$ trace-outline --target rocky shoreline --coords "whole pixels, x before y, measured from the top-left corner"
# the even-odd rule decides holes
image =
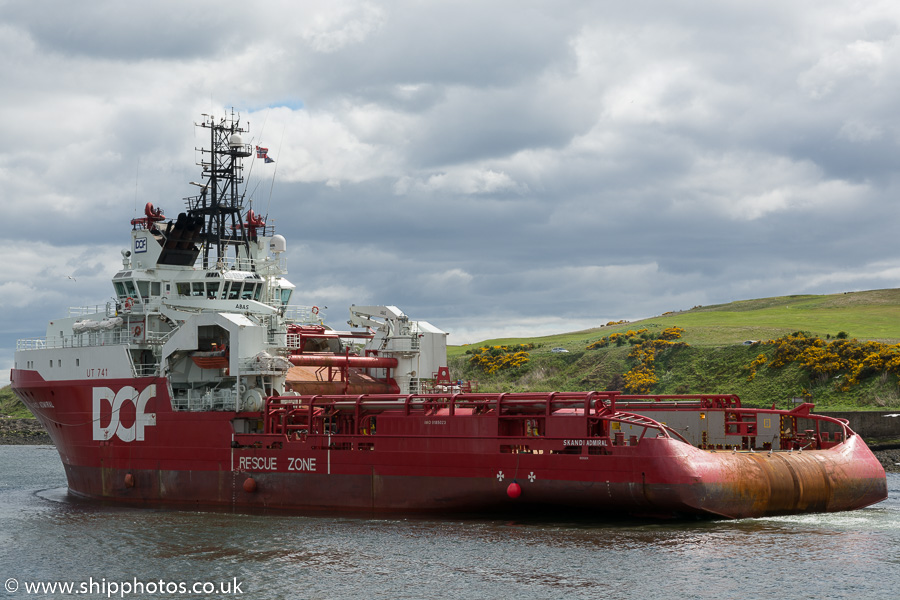
[[[880,447],[876,444],[873,443],[873,452],[880,461],[886,472],[893,473],[900,473],[900,445],[891,444],[896,447]]]
[[[0,445],[43,445],[52,444],[52,440],[37,420],[31,419],[0,418]],[[895,443],[880,445],[875,439],[868,443],[887,472],[900,473],[900,444]]]
[[[52,440],[46,431],[36,419],[28,419],[0,418],[0,445],[37,445],[52,444]]]

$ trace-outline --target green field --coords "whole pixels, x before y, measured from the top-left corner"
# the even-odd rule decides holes
[[[635,365],[628,358],[629,346],[587,350],[588,344],[611,334],[646,329],[655,334],[673,325],[685,329],[682,339],[689,347],[666,352],[657,361],[655,372],[660,381],[652,388],[652,393],[736,393],[749,405],[789,404],[792,398],[803,396],[816,403],[820,409],[868,409],[900,407],[900,390],[896,376],[884,374],[869,377],[847,391],[840,391],[835,381],[813,380],[795,364],[780,368],[762,368],[752,381],[748,381],[748,365],[762,353],[770,360],[774,354],[774,345],[744,342],[768,341],[800,330],[827,340],[842,332],[851,338],[894,344],[900,343],[900,288],[830,295],[787,296],[743,301],[670,313],[638,321],[563,334],[534,338],[504,338],[447,349],[451,370],[463,378],[478,380],[483,391],[533,391],[602,389],[618,389],[619,377]],[[513,371],[486,375],[470,365],[466,351],[477,347],[534,343],[530,363]],[[566,348],[568,353],[551,353],[554,347]]]
[[[891,344],[900,343],[900,288],[829,295],[786,296],[742,301],[719,305],[699,307],[686,311],[676,312],[624,324],[556,335],[534,338],[501,338],[463,346],[454,346],[448,349],[448,356],[459,356],[473,346],[530,343],[561,346],[571,350],[614,332],[623,332],[645,327],[654,331],[674,326],[686,329],[684,341],[693,346],[718,346],[742,343],[747,340],[769,340],[800,330],[824,337],[843,331],[856,339],[876,340]]]

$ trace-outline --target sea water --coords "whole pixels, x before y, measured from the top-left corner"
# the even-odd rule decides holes
[[[46,446],[0,446],[0,582],[4,587],[0,597],[103,598],[443,598],[554,599],[558,598],[663,599],[884,599],[900,597],[900,475],[888,475],[889,499],[875,506],[848,513],[723,521],[690,521],[584,520],[553,513],[526,519],[483,518],[300,516],[117,507],[75,500],[66,493],[64,473],[56,449]]]

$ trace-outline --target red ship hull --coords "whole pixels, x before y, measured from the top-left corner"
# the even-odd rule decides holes
[[[602,515],[616,513],[657,516],[696,515],[737,518],[782,514],[852,510],[887,498],[885,471],[863,442],[852,432],[840,441],[815,450],[764,452],[700,449],[641,422],[651,434],[626,442],[601,424],[627,418],[618,413],[591,408],[592,396],[584,396],[584,410],[556,408],[552,394],[546,403],[519,414],[504,413],[501,397],[481,410],[441,406],[413,410],[410,400],[385,399],[382,404],[401,407],[388,409],[345,397],[324,413],[312,399],[302,406],[272,404],[269,412],[250,413],[173,411],[165,378],[44,382],[34,371],[13,370],[13,388],[47,429],[60,454],[72,494],[134,504],[166,504],[309,511],[481,512],[533,507],[573,507]],[[265,423],[265,428],[246,433],[236,432],[236,423]],[[378,427],[366,420],[362,408],[378,417]],[[541,433],[529,429],[540,420]],[[351,418],[357,429],[346,431]],[[602,430],[585,429],[586,422]]]

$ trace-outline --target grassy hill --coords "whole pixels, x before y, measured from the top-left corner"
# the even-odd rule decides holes
[[[777,346],[751,342],[773,340],[800,330],[828,341],[838,336],[891,344],[900,343],[900,288],[830,295],[783,296],[694,308],[629,323],[614,324],[583,331],[536,338],[507,338],[448,349],[451,371],[461,377],[478,380],[483,391],[621,389],[622,375],[634,367],[636,361],[629,359],[630,345],[588,350],[590,344],[611,334],[646,329],[652,335],[674,326],[685,329],[680,340],[688,344],[662,353],[653,368],[658,381],[652,388],[653,393],[738,393],[747,405],[789,405],[792,397],[804,396],[822,409],[847,409],[900,407],[897,375],[872,372],[847,390],[840,390],[840,379],[813,377],[796,363],[777,368],[762,367],[751,382],[749,364],[763,353],[771,363]],[[534,343],[529,362],[520,367],[488,375],[470,363],[467,352],[481,346],[499,346]],[[565,347],[566,353],[551,353],[551,349]]]
[[[10,386],[8,385],[0,390],[0,418],[4,417],[21,418],[32,418],[33,416],[30,412],[18,399],[12,391]]]

